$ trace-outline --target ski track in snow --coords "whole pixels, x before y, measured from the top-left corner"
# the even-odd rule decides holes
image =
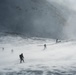
[[[19,38],[9,38],[9,41],[8,39],[7,41],[8,38],[4,38],[0,44],[0,75],[76,75],[76,41],[71,41],[58,43],[56,44],[54,40],[49,40],[49,39],[44,41],[40,40],[25,39]],[[19,54],[22,53],[23,53],[25,58],[25,62],[20,64],[19,61]],[[44,47],[42,46],[46,43],[47,45],[47,47],[44,51]],[[14,52],[12,53],[11,51],[13,48]],[[2,47],[4,47],[4,50],[2,50]],[[0,39],[1,41],[1,37]]]

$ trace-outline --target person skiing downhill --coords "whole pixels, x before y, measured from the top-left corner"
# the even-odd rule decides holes
[[[23,60],[24,63],[24,57],[22,52],[19,56],[20,58],[20,62],[21,64]]]

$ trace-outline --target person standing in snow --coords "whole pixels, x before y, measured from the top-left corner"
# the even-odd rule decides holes
[[[14,51],[12,48],[11,52],[13,53]]]
[[[46,44],[44,44],[44,51],[46,48]]]
[[[58,43],[58,39],[56,39],[56,43]]]
[[[2,51],[4,51],[4,47],[3,46]]]
[[[56,39],[56,43],[59,43],[62,42],[58,39]]]
[[[24,63],[24,57],[22,52],[19,56],[20,58],[20,62],[21,64],[23,60]]]

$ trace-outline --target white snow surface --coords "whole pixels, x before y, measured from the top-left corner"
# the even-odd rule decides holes
[[[25,39],[20,37],[14,37],[9,36],[5,37],[1,37],[0,40],[0,72],[18,72],[22,70],[41,70],[46,72],[47,71],[56,71],[60,70],[64,72],[65,71],[70,71],[74,70],[75,72],[76,66],[76,41],[65,41],[61,40],[63,41],[59,43],[55,43],[55,40],[50,39],[36,38],[30,38],[26,39],[28,38]],[[25,62],[24,63],[20,63],[19,57],[19,53],[20,54],[23,53]],[[44,46],[43,46],[46,42],[47,47],[44,51]],[[14,52],[12,53],[11,51],[13,48]],[[4,47],[4,50],[1,49]],[[67,74],[62,74],[65,75]],[[28,75],[27,73],[26,75]],[[49,75],[51,75],[50,73]]]

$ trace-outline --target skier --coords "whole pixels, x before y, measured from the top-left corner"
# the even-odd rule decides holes
[[[44,49],[46,49],[46,44],[44,44]]]
[[[24,63],[24,57],[22,52],[19,56],[20,58],[20,62],[21,64],[23,60]]]

